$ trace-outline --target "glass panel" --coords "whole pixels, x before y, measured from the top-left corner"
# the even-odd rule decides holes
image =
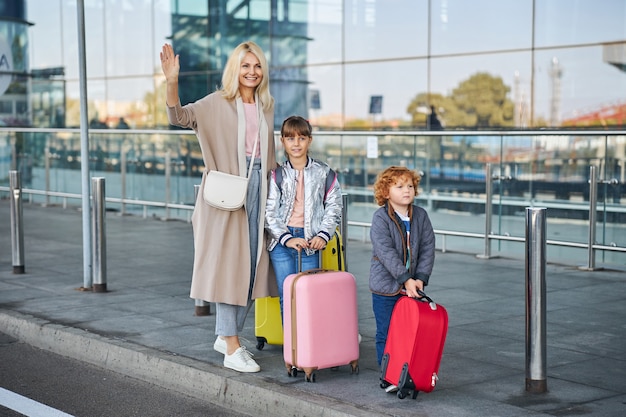
[[[251,0],[246,2],[242,2],[238,0],[226,1],[226,12],[229,16],[233,16],[235,19],[248,20],[269,21],[270,13],[270,4],[269,0]]]
[[[427,91],[426,78],[418,76],[426,73],[426,60],[409,60],[407,61],[396,61],[346,65],[345,84],[345,125],[347,129],[368,127],[389,127],[396,128],[410,126],[411,120],[408,110],[409,105],[419,92]],[[379,100],[380,107],[375,106]]]
[[[28,43],[27,28],[26,24],[22,23],[14,22],[3,20],[0,26],[0,71],[7,71],[24,72],[29,69],[29,57],[28,52],[30,47]],[[7,83],[0,81],[5,88]]]
[[[105,10],[106,12],[105,0],[94,0],[85,4],[85,37],[86,59],[87,72],[89,77],[102,77],[106,75],[107,46],[106,25]],[[70,58],[68,62],[77,62],[78,52],[78,42],[77,33],[72,31],[71,36],[75,38],[76,49],[73,51],[76,55]],[[79,77],[78,65],[76,65],[75,73],[77,78]],[[74,14],[74,19],[68,21],[76,21],[76,17]],[[73,65],[68,65],[68,69]]]
[[[76,45],[76,13],[74,10],[74,19],[70,21],[72,22],[71,31],[69,25],[63,25],[63,17],[60,10],[59,2],[53,2],[46,0],[29,0],[27,10],[29,15],[27,19],[34,24],[29,28],[30,46],[30,53],[33,60],[31,64],[33,69],[39,69],[59,67],[64,67],[64,48],[70,45],[64,45],[63,36],[64,32],[70,32],[73,39],[73,44]],[[77,61],[77,54],[73,60],[73,62]],[[72,53],[78,53],[75,48]]]
[[[105,7],[106,16],[104,21],[106,34],[105,50],[101,51],[106,54],[106,76],[126,76],[138,74],[150,74],[153,70],[153,60],[155,46],[152,42],[152,5],[150,0],[135,0],[131,2],[115,2],[107,1]]]
[[[162,74],[161,69],[159,53],[163,44],[166,43],[171,43],[172,29],[172,15],[173,11],[170,7],[171,0],[153,0],[153,11],[152,32],[154,49],[152,56],[152,71],[158,74]],[[193,1],[197,8],[201,8],[203,4]],[[206,16],[208,12],[204,11],[204,16]],[[181,4],[180,0],[177,4]],[[206,5],[209,3],[203,3]]]
[[[599,243],[610,246],[626,247],[626,211],[623,206],[626,201],[626,136],[607,137],[607,149],[598,172],[600,181],[598,185],[598,220],[596,238]],[[598,255],[601,262],[618,263],[626,263],[623,254],[603,252]]]
[[[197,16],[207,16],[209,11],[208,10],[208,2],[200,2],[196,0],[179,0],[175,1],[167,1],[172,4],[172,13],[184,15]]]
[[[535,88],[534,97],[535,109],[534,116],[536,125],[561,126],[613,126],[626,124],[626,103],[623,96],[626,91],[626,73],[620,71],[603,60],[603,46],[537,51],[535,59]]]
[[[343,43],[342,34],[342,19],[343,13],[341,0],[310,0],[308,3],[308,12],[307,19],[301,23],[306,26],[308,31],[307,36],[307,64],[312,64],[334,62],[339,62],[342,58],[342,47]]]
[[[439,55],[485,51],[507,50],[532,47],[532,1],[506,0],[484,0],[466,1],[432,0],[432,17],[431,54]],[[563,4],[563,8],[568,7]]]
[[[9,85],[5,85],[6,89],[0,96],[0,126],[30,126],[32,123],[28,103],[28,86],[29,81],[27,77],[23,76],[11,76]]]
[[[165,112],[165,101],[164,96],[160,96],[155,101],[154,90],[154,79],[150,77],[137,77],[133,78],[110,79],[107,83],[107,93],[109,102],[117,104],[114,106],[109,106],[106,115],[106,122],[109,127],[115,127],[118,123],[120,117],[123,117],[128,124],[133,128],[144,128],[154,126],[153,114],[152,110],[156,110],[160,113]]]
[[[345,54],[346,60],[369,60],[385,58],[427,56],[428,46],[428,0],[366,0],[364,1],[346,1],[346,8],[344,21],[345,27]]]
[[[527,127],[530,120],[528,108],[530,104],[530,53],[521,52],[517,53],[490,54],[478,56],[466,56],[450,58],[437,58],[432,60],[431,104],[436,104],[440,119],[446,128],[462,128]],[[426,90],[419,90],[421,107],[427,106]]]
[[[310,100],[309,106],[311,110],[310,115],[315,124],[326,127],[337,127],[342,125],[342,117],[341,119],[343,98],[341,78],[341,66],[336,65],[332,66],[327,66],[311,67],[309,74],[310,74],[309,94]]]
[[[39,127],[65,127],[65,113],[66,109],[65,102],[65,82],[61,80],[33,79],[31,86],[31,103],[33,115],[33,125]]]
[[[534,2],[536,15],[535,24],[535,39],[536,47],[619,41],[626,39],[626,3],[620,0],[607,0],[600,2],[589,0],[585,1],[565,2],[558,0],[543,0]]]

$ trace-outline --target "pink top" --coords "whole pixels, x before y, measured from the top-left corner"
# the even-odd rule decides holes
[[[245,112],[246,122],[246,156],[251,156],[253,150],[254,144],[255,139],[259,137],[259,123],[257,109],[256,104],[252,103],[243,103]],[[255,158],[260,158],[260,140],[257,145],[257,149],[256,153]]]
[[[304,174],[302,170],[300,170],[297,175],[296,182],[296,192],[293,211],[289,220],[288,226],[301,228],[304,227],[304,177],[303,179]]]

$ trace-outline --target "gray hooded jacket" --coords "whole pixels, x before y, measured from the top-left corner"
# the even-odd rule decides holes
[[[374,293],[382,295],[395,295],[400,292],[405,281],[410,278],[419,279],[427,285],[434,265],[435,253],[435,236],[433,228],[427,213],[423,208],[413,205],[410,210],[410,266],[408,270],[406,266],[407,256],[406,229],[403,222],[388,203],[374,212],[370,234],[372,245],[372,254],[370,272],[370,290]]]

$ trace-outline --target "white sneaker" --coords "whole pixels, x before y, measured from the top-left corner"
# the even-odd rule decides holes
[[[398,391],[398,387],[395,385],[392,384],[388,386],[385,389],[386,392],[389,393],[397,392]]]
[[[223,363],[225,367],[241,372],[251,373],[260,371],[260,366],[252,359],[252,355],[244,346],[240,346],[232,355],[225,354]]]
[[[214,350],[220,353],[225,355],[227,351],[227,345],[225,340],[219,336],[218,335],[213,345]]]

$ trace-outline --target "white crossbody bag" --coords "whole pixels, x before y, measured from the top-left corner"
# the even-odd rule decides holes
[[[252,156],[249,167],[247,177],[229,174],[214,170],[208,172],[206,178],[203,191],[203,198],[206,203],[215,208],[228,211],[235,211],[241,208],[244,204],[246,199],[248,182],[253,168],[254,160],[259,139],[258,134],[253,147]]]

